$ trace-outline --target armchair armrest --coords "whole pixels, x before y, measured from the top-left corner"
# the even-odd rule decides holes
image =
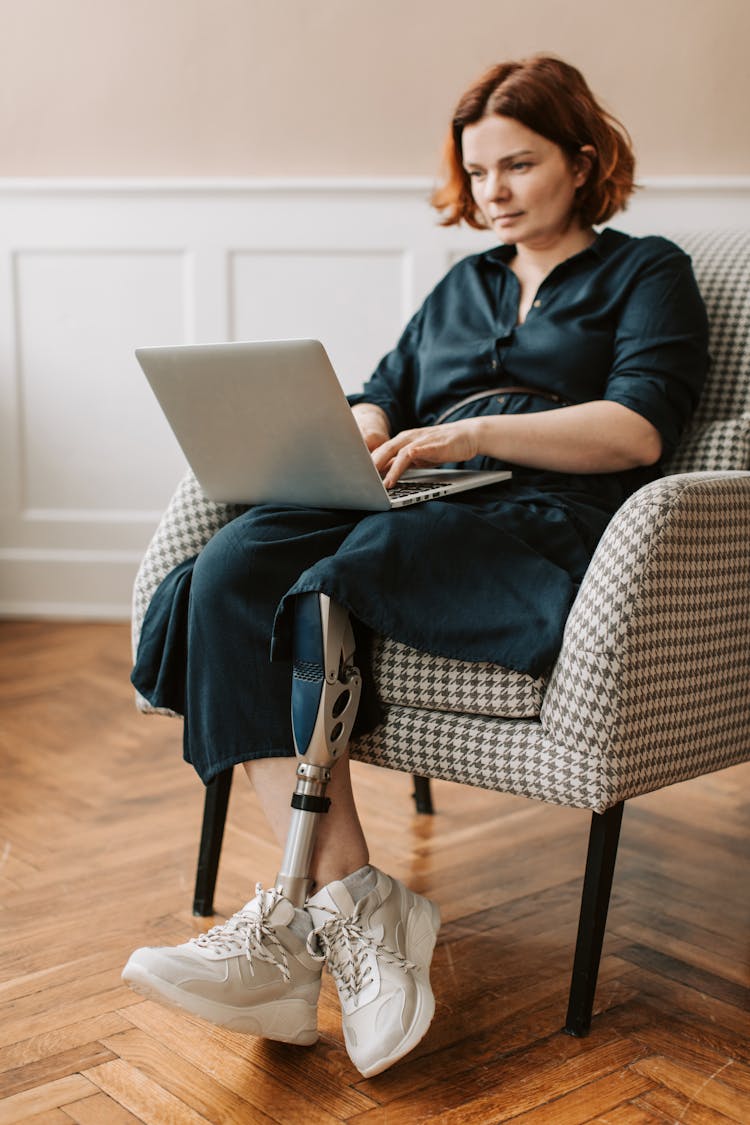
[[[631,497],[609,524],[588,570],[567,623],[562,649],[550,681],[540,717],[545,738],[564,750],[588,748],[591,770],[596,772],[602,788],[602,806],[747,759],[750,748],[750,472],[723,472],[676,475],[652,483]]]

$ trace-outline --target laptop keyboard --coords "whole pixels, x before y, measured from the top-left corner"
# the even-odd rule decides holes
[[[440,485],[436,483],[420,482],[401,482],[387,489],[388,496],[394,499],[408,496],[420,493],[428,493],[440,489]]]

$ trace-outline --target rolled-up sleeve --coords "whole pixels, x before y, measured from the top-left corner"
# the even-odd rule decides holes
[[[657,240],[667,249],[646,264],[634,279],[621,312],[614,339],[614,360],[603,398],[622,404],[641,415],[654,425],[662,437],[664,458],[672,453],[699,399],[708,363],[707,347],[708,327],[705,308],[693,274],[689,257],[677,247],[663,240]]]
[[[389,420],[392,435],[416,424],[414,409],[414,389],[417,383],[419,359],[418,352],[423,315],[421,308],[409,321],[396,347],[382,359],[360,393],[346,396],[351,406],[361,403],[371,403],[383,409]]]

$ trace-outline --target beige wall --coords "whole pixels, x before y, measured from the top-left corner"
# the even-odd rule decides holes
[[[602,99],[627,124],[636,142],[640,174],[750,174],[750,83],[747,50],[750,39],[750,2],[743,0],[489,0],[0,0],[0,176],[333,176],[432,175],[438,149],[454,100],[468,82],[493,61],[550,50],[579,66]]]

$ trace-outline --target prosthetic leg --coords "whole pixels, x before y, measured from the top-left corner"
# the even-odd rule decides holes
[[[311,593],[298,596],[296,601],[292,698],[292,725],[298,763],[296,787],[291,801],[292,815],[280,872],[276,879],[276,888],[295,906],[303,906],[313,883],[309,874],[319,817],[328,811],[331,802],[325,795],[331,769],[348,745],[361,694],[361,679],[358,668],[353,665],[354,639],[348,612],[324,594]]]

